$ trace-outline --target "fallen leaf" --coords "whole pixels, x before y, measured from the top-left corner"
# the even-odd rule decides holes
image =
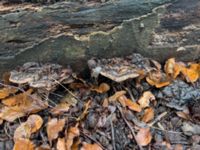
[[[150,102],[151,101],[155,100],[155,96],[149,91],[145,91],[141,97],[139,98],[138,103],[139,103],[141,108],[144,108],[149,106]]]
[[[164,69],[167,75],[173,78],[174,79],[179,75],[181,71],[181,67],[175,62],[175,58],[171,58],[167,60],[165,64]]]
[[[142,146],[146,146],[147,145],[151,142],[152,138],[151,131],[150,133],[150,128],[140,128],[140,129],[136,136],[137,143]]]
[[[22,139],[17,139],[15,142],[13,150],[35,150],[35,146],[29,139],[25,139],[21,138]]]
[[[108,99],[109,98],[105,98],[103,101],[102,107],[103,106],[104,107],[108,107],[109,104]]]
[[[172,82],[170,80],[165,74],[158,70],[155,71],[154,69],[153,71],[149,72],[148,77],[147,75],[146,80],[151,86],[155,86],[156,88],[160,88],[168,85]]]
[[[77,121],[79,121],[83,119],[84,119],[88,112],[88,108],[89,109],[91,104],[91,100],[88,101],[88,102],[84,104],[84,110],[81,115],[77,118]]]
[[[65,143],[65,138],[58,138],[57,144],[56,148],[57,146],[57,150],[66,150]]]
[[[64,103],[66,102],[61,102],[61,103],[57,105],[53,108],[50,110],[52,114],[56,115],[60,115],[63,114],[63,113],[68,111],[70,107],[70,104]]]
[[[42,144],[44,145],[41,145],[34,150],[51,150],[50,146],[46,144]]]
[[[123,107],[126,107],[126,103],[125,102],[127,99],[128,98],[124,95],[123,95],[119,97],[118,100]]]
[[[28,114],[35,113],[36,113],[48,107],[48,106],[47,102],[42,101],[39,96],[35,95],[37,94],[32,94],[32,95],[27,97],[27,99],[25,99],[24,103],[22,103],[19,105],[9,107],[7,106],[3,107],[0,112],[0,118],[7,121],[12,122],[16,119],[24,116]]]
[[[65,119],[61,119],[59,120],[56,118],[51,119],[49,122],[48,120],[47,127],[47,131],[48,139],[50,142],[58,137],[58,133],[63,130],[65,123]]]
[[[140,104],[139,106],[136,102],[131,101],[133,100],[127,99],[125,101],[126,106],[130,109],[137,112],[141,112],[142,108],[141,110]]]
[[[188,120],[190,120],[190,116],[184,112],[183,111],[180,111],[176,112],[177,116],[179,116],[181,118]]]
[[[105,93],[110,90],[110,86],[106,83],[102,83],[97,87],[95,87],[90,90],[92,90],[97,92],[98,93]]]
[[[121,96],[126,94],[126,91],[121,90],[123,91],[118,91],[113,95],[109,97],[109,102],[112,102],[118,100],[119,96],[120,98]]]
[[[14,137],[15,141],[16,139],[25,138],[30,138],[31,134],[34,133],[40,129],[43,123],[43,122],[42,118],[38,115],[31,115],[27,120],[27,121],[21,124],[20,125],[15,131],[14,133]]]
[[[10,97],[6,99],[4,99],[3,98],[2,103],[7,106],[12,106],[19,105],[23,103],[26,103],[24,102],[28,100],[26,99],[29,99],[30,94],[34,91],[31,89],[27,90],[26,92],[18,94],[14,96]]]
[[[189,65],[191,66],[189,68],[183,67],[181,68],[181,72],[184,76],[186,78],[187,82],[192,82],[192,83],[198,80],[200,76],[199,74],[200,70],[199,68],[200,64],[193,64],[195,63]]]
[[[18,91],[17,88],[7,87],[0,89],[0,99],[3,99],[7,97],[11,94],[14,94]]]
[[[176,144],[174,148],[174,150],[183,150],[184,148],[183,149],[183,145],[179,144]]]
[[[150,107],[150,108],[145,109],[144,116],[142,117],[142,121],[146,123],[150,121],[154,118],[154,109]]]
[[[69,128],[67,134],[68,132],[66,140],[66,150],[71,150],[71,148],[73,144],[74,138],[79,136],[80,134],[80,132],[77,126],[73,127],[71,127]]]
[[[71,145],[71,150],[79,150],[80,149],[79,146],[81,143],[81,141],[79,137],[78,139],[74,141],[72,147]]]
[[[81,146],[81,150],[103,150],[99,145],[95,143],[93,144],[91,144],[84,142],[82,148]]]

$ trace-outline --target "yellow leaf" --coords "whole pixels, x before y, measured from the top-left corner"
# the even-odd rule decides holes
[[[140,104],[139,106],[136,102],[131,101],[130,99],[126,99],[125,102],[126,106],[128,106],[128,108],[132,110],[137,112],[141,112],[142,108],[141,110]]]
[[[13,150],[34,150],[35,149],[35,145],[28,139],[24,139],[20,138],[22,139],[17,139],[15,142]]]
[[[56,118],[51,119],[49,122],[48,120],[47,127],[47,133],[48,139],[50,142],[58,137],[58,133],[63,130],[65,123],[65,119],[61,119],[59,120]]]
[[[110,90],[110,86],[106,83],[101,83],[99,86],[99,87],[92,88],[91,90],[93,90],[97,92],[98,93],[105,93]]]
[[[150,133],[150,128],[140,128],[140,129],[136,136],[137,143],[142,146],[146,146],[147,145],[151,142],[152,138],[151,131]]]
[[[150,101],[155,100],[155,96],[149,91],[145,91],[147,92],[144,92],[142,96],[139,98],[138,103],[139,103],[141,108],[144,108],[149,106],[150,102]]]
[[[73,144],[74,138],[79,136],[80,134],[80,132],[77,126],[73,127],[70,127],[68,130],[68,132],[66,140],[66,150],[71,150],[71,148]]]
[[[150,107],[150,108],[145,109],[144,116],[142,117],[142,121],[146,123],[150,121],[154,118],[154,112],[153,108]]]
[[[84,142],[82,147],[81,150],[103,150],[99,145],[95,143],[93,144],[91,144]]]
[[[118,100],[119,96],[120,98],[121,96],[126,94],[126,91],[125,91],[121,90],[123,91],[118,91],[113,95],[110,97],[109,98],[109,102],[112,102]]]

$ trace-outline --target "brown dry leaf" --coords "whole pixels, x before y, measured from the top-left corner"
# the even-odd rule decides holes
[[[83,83],[78,83],[74,82],[76,83],[70,83],[69,87],[72,89],[74,89],[74,90],[83,88],[86,89],[89,87]]]
[[[34,150],[51,150],[50,146],[45,144],[43,145],[41,145]]]
[[[63,114],[63,113],[68,111],[70,107],[70,104],[64,103],[66,102],[62,102],[55,107],[50,110],[52,114],[56,115],[60,115]]]
[[[148,76],[146,77],[146,81],[151,85],[157,87],[155,88],[160,88],[168,85],[172,82],[169,81],[171,80],[167,78],[165,74],[158,70],[155,71],[154,69],[153,71],[149,72]]]
[[[43,122],[42,118],[38,115],[31,115],[27,120],[27,121],[21,124],[20,125],[15,131],[14,133],[14,137],[15,141],[16,139],[25,138],[30,138],[31,134],[34,133],[40,129],[43,123]]]
[[[121,90],[123,91],[118,91],[113,95],[109,97],[109,102],[112,102],[118,100],[119,96],[120,98],[121,96],[126,94],[126,91]]]
[[[130,109],[137,112],[141,112],[142,108],[141,110],[140,104],[139,106],[136,102],[131,101],[133,100],[127,99],[125,101],[126,106]]]
[[[155,96],[149,91],[145,91],[141,97],[139,98],[138,103],[139,103],[141,108],[144,108],[149,106],[150,102],[151,101],[155,100]]]
[[[174,79],[179,75],[181,71],[181,67],[175,62],[175,58],[171,58],[167,60],[165,64],[164,69],[167,75],[173,78]]]
[[[68,132],[66,140],[66,150],[71,150],[71,148],[73,144],[74,138],[79,136],[80,134],[80,132],[77,126],[77,125],[74,127],[70,127],[68,130]]]
[[[92,90],[97,92],[98,93],[105,93],[109,91],[110,90],[110,86],[106,83],[102,83],[97,87],[95,87],[90,90]]]
[[[65,143],[65,138],[58,138],[57,145],[56,144],[57,150],[66,150]]]
[[[56,118],[51,119],[49,122],[48,120],[47,127],[47,131],[48,139],[50,142],[58,137],[58,133],[63,130],[65,123],[65,119],[61,119],[59,120]]]
[[[174,150],[183,150],[184,148],[183,149],[183,145],[179,144],[176,144],[174,148]]]
[[[150,107],[150,108],[145,109],[144,116],[142,117],[142,121],[146,123],[150,121],[154,118],[154,109]]]
[[[103,106],[104,107],[108,107],[109,104],[108,99],[109,98],[105,98],[103,101],[102,107]]]
[[[17,88],[7,87],[0,89],[0,99],[3,99],[7,97],[11,94],[14,94],[18,91]]]
[[[196,64],[194,63],[192,64],[191,64],[189,68],[183,67],[182,65],[181,72],[184,76],[186,78],[187,82],[193,82],[197,81],[200,77],[200,72],[199,74],[200,70],[199,67],[200,69],[200,64]]]
[[[22,139],[17,139],[15,142],[13,150],[35,150],[35,145],[28,139],[24,139],[20,138]]]
[[[148,145],[151,141],[152,139],[152,134],[151,136],[150,128],[140,128],[140,129],[136,136],[136,139],[139,145],[144,146]]]
[[[128,98],[124,95],[123,95],[119,97],[118,100],[123,107],[126,107],[126,103],[125,102],[127,99]]]
[[[79,121],[83,119],[84,119],[88,112],[89,107],[90,109],[91,104],[91,100],[88,101],[88,102],[84,104],[84,110],[81,115],[77,118],[77,121]]]
[[[48,107],[48,106],[47,102],[44,102],[35,94],[32,95],[27,97],[27,99],[25,99],[24,103],[22,103],[19,105],[8,107],[6,106],[1,109],[0,114],[0,118],[7,121],[12,122],[16,119],[24,116],[28,114],[35,113],[36,113]]]
[[[79,146],[81,143],[81,141],[79,137],[78,139],[74,141],[72,147],[71,145],[71,150],[79,150]]]
[[[20,105],[20,104],[25,102],[28,98],[29,96],[33,91],[34,90],[30,89],[26,91],[26,92],[18,94],[14,96],[10,97],[6,99],[4,99],[3,98],[2,103],[7,106],[11,106]]]
[[[178,111],[177,113],[176,111],[177,116],[179,116],[181,118],[188,120],[192,119],[191,118],[189,115],[182,111]]]
[[[81,150],[103,150],[98,144],[94,143],[95,144],[91,144],[84,142],[83,143],[83,147],[82,145]]]

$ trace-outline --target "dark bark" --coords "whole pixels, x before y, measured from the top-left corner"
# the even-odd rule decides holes
[[[71,64],[73,68],[79,71],[85,67],[87,59],[93,57],[109,57],[127,55],[134,52],[138,52],[148,57],[154,58],[162,62],[170,57],[176,57],[182,60],[188,60],[199,59],[200,50],[199,40],[200,42],[200,4],[199,0],[153,0],[149,1],[143,0],[120,0],[103,4],[97,3],[90,4],[71,3],[63,2],[45,6],[30,7],[26,9],[23,7],[16,9],[0,11],[0,70],[11,69],[27,61],[57,62],[64,65]]]

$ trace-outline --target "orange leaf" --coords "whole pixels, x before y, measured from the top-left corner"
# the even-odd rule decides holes
[[[180,73],[181,70],[179,65],[175,62],[175,58],[171,58],[169,59],[168,59],[164,67],[164,69],[167,75],[175,79]]]
[[[155,88],[160,88],[166,86],[170,84],[170,80],[167,78],[165,74],[157,70],[158,71],[153,70],[155,71],[151,71],[146,78],[146,81],[151,85],[157,87]]]
[[[200,64],[191,64],[189,68],[183,67],[182,65],[181,71],[182,73],[185,77],[188,83],[189,82],[193,82],[197,81],[200,76],[200,69],[199,68]]]
[[[55,107],[51,109],[51,113],[55,115],[59,115],[63,114],[63,113],[68,111],[70,106],[71,105],[64,102],[62,102]]]
[[[22,139],[17,139],[15,142],[13,150],[34,150],[35,148],[34,149],[35,145],[28,139],[24,139],[20,138]]]
[[[124,95],[123,95],[119,97],[118,100],[123,107],[126,107],[126,103],[125,102],[127,99],[128,98]]]
[[[10,106],[19,105],[23,103],[25,103],[25,102],[29,97],[29,96],[32,92],[34,90],[30,89],[29,90],[23,93],[21,93],[19,94],[3,100],[2,99],[2,103],[7,106]]]
[[[154,118],[154,112],[153,108],[150,107],[150,108],[145,109],[144,116],[142,117],[142,121],[146,123],[150,121]]]
[[[36,131],[40,129],[43,123],[43,122],[42,118],[38,115],[31,115],[27,120],[27,121],[21,124],[20,125],[15,131],[14,134],[14,138],[15,140],[21,138],[30,138],[31,134],[36,132]]]
[[[4,88],[0,89],[0,99],[6,98],[7,97],[11,94],[13,94],[17,92],[18,90],[15,88],[5,87],[7,88]]]
[[[90,144],[85,142],[83,144],[83,148],[82,146],[81,150],[103,150],[99,145],[95,143],[94,144]]]
[[[56,139],[58,137],[58,133],[63,130],[64,124],[65,126],[65,119],[61,119],[59,120],[56,118],[54,118],[50,120],[47,124],[47,130],[48,140],[51,141],[54,139]]]
[[[142,96],[139,98],[138,103],[139,103],[141,108],[144,108],[149,106],[150,102],[150,101],[155,100],[155,96],[149,91],[145,91],[147,92],[144,92]]]
[[[105,98],[103,101],[103,105],[102,103],[103,107],[108,107],[109,103],[108,102],[108,98]]]
[[[48,107],[48,104],[40,99],[41,98],[34,94],[30,96],[27,96],[27,99],[24,99],[24,102],[19,105],[14,106],[10,107],[8,107],[6,106],[1,109],[0,116],[1,119],[11,122],[18,118],[26,115],[31,113],[35,113]]]
[[[66,150],[65,143],[65,138],[58,138],[57,145],[57,150]]]
[[[112,102],[118,100],[119,96],[120,98],[121,96],[126,94],[126,91],[125,91],[121,90],[123,91],[118,91],[113,95],[110,97],[109,98],[109,102]]]
[[[151,136],[150,128],[140,128],[140,129],[136,136],[136,139],[139,145],[144,146],[148,145],[151,141],[152,139],[152,134]]]
[[[128,106],[128,108],[132,110],[137,112],[141,112],[141,108],[140,105],[139,105],[135,102],[131,101],[130,99],[126,99],[125,102],[126,106]]]
[[[76,127],[70,127],[68,131],[66,143],[66,150],[71,150],[71,148],[73,144],[74,138],[80,135],[80,132],[78,128]]]
[[[97,92],[98,93],[105,93],[110,90],[110,86],[106,83],[101,83],[99,86],[99,87],[92,88],[91,90],[93,90]]]

